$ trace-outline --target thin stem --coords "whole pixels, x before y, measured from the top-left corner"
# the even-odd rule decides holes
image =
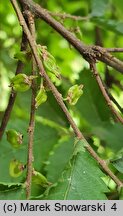
[[[109,73],[109,70],[107,66],[106,67],[106,71],[105,80],[106,84],[108,87],[108,88],[112,87],[112,83],[113,84],[117,85],[123,92],[123,86],[120,82],[120,80],[115,79],[115,77]]]
[[[104,48],[109,52],[123,52],[123,48]]]
[[[79,129],[76,125],[72,118],[63,101],[61,95],[57,90],[53,83],[51,82],[44,69],[41,61],[37,53],[36,45],[29,31],[23,16],[20,10],[16,1],[17,0],[11,0],[12,3],[18,17],[20,24],[22,27],[25,33],[26,34],[31,48],[34,56],[37,63],[37,65],[40,71],[41,77],[42,75],[45,79],[47,83],[47,84],[51,90],[58,103],[62,109],[66,116],[68,120],[68,121],[73,129],[73,130],[75,134],[78,138],[79,139],[85,139],[83,135]],[[116,183],[120,188],[121,186],[122,188],[123,184],[113,173],[104,162],[96,153],[93,149],[88,143],[86,148],[90,153],[96,160],[101,166],[104,170]]]
[[[13,107],[17,94],[16,92],[11,92],[10,95],[8,104],[3,116],[0,128],[0,140],[1,140],[5,130],[11,114]],[[21,50],[22,51],[26,50],[28,42],[26,36],[24,32],[22,34]],[[15,74],[16,75],[22,72],[24,65],[20,60],[19,60],[17,64],[17,66]]]
[[[83,17],[81,16],[77,16],[65,13],[58,13],[52,12],[47,10],[48,13],[52,16],[59,17],[63,19],[72,19],[76,21],[80,21],[89,20],[90,18],[90,16]]]
[[[106,85],[105,84],[102,80],[101,78],[102,83],[104,86],[106,92],[110,99],[113,103],[119,110],[123,115],[123,109],[117,101],[110,92]]]
[[[103,41],[101,29],[97,26],[95,28],[95,44],[100,46],[103,47]],[[122,108],[115,99],[109,91],[107,87],[103,81],[102,82],[103,86],[104,85],[106,92],[108,95],[110,99],[115,104],[119,110],[119,111],[123,113],[123,109]],[[107,82],[107,84],[111,85],[111,81],[115,80],[114,79],[114,77],[109,74],[109,70],[107,65],[106,64],[105,73],[105,78]]]
[[[123,119],[118,112],[117,112],[113,106],[109,96],[108,95],[106,91],[105,86],[104,86],[102,81],[99,75],[97,70],[96,65],[94,62],[93,64],[91,64],[92,71],[95,77],[101,91],[107,103],[107,104],[116,118],[117,118],[117,120],[123,124]]]
[[[123,109],[117,101],[109,91],[106,85],[104,85],[105,87],[105,89],[108,95],[112,101],[117,107],[122,114],[123,114]]]
[[[108,95],[112,101],[117,107],[122,114],[123,114],[123,109],[117,101],[113,96],[108,90],[106,87],[105,87]]]
[[[31,104],[30,119],[28,131],[29,136],[28,147],[28,153],[27,166],[27,170],[26,187],[26,198],[29,199],[31,194],[31,183],[32,179],[33,163],[33,144],[34,136],[35,120],[35,104],[36,88],[36,83],[34,79],[32,82],[32,93]],[[33,40],[35,40],[35,28],[34,19],[31,13],[28,10],[28,15],[27,13],[29,27],[32,37]],[[34,58],[33,56],[32,69],[32,75],[36,75],[36,63]]]

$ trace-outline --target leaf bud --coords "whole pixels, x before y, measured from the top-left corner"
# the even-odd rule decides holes
[[[43,186],[41,187],[46,187],[52,183],[49,183],[45,176],[39,172],[34,170],[33,169],[32,176],[32,182],[35,184]]]
[[[23,172],[25,168],[25,166],[19,161],[15,159],[11,161],[10,160],[9,171],[10,176],[14,177],[15,178],[20,176]]]
[[[22,144],[23,136],[22,134],[13,129],[11,129],[7,131],[6,130],[7,140],[12,146],[12,147],[16,148],[20,148],[21,144]]]
[[[28,76],[25,74],[19,73],[21,74],[18,74],[11,79],[11,81],[10,88],[11,86],[14,91],[24,92],[28,90],[28,88],[29,90],[32,84],[32,80],[38,76]]]
[[[70,105],[75,105],[79,99],[82,94],[83,94],[83,89],[82,91],[83,85],[82,84],[80,85],[76,85],[78,84],[74,85],[73,86],[69,88],[67,95],[67,96],[64,100],[68,101]]]
[[[41,86],[41,87],[36,96],[35,101],[35,107],[38,108],[38,106],[44,103],[45,101],[46,103],[47,98],[47,94],[45,89],[44,86]]]

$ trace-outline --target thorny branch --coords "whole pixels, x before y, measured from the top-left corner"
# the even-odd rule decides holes
[[[95,159],[100,165],[103,169],[116,183],[120,188],[121,186],[122,188],[123,184],[114,174],[108,167],[105,161],[100,158],[89,144],[88,144],[83,135],[79,129],[76,125],[66,107],[62,99],[62,97],[60,93],[57,90],[53,83],[51,82],[44,69],[41,61],[37,53],[36,44],[33,39],[31,35],[27,25],[21,12],[16,1],[17,0],[11,0],[13,6],[15,10],[19,20],[20,24],[22,27],[25,33],[26,34],[31,48],[36,62],[40,72],[40,75],[46,80],[47,84],[51,90],[58,103],[62,109],[66,116],[71,126],[72,127],[75,134],[78,138],[78,139],[82,139],[86,141],[87,145],[86,144],[86,148],[89,152]]]

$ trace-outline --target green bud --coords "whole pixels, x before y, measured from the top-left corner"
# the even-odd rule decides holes
[[[41,187],[46,187],[50,184],[47,180],[45,176],[41,174],[41,173],[34,170],[33,169],[32,178],[32,182],[35,184],[43,186]]]
[[[20,73],[20,74],[17,75],[12,78],[11,81],[10,88],[11,86],[13,90],[16,91],[24,92],[28,90],[28,88],[29,90],[32,84],[32,80],[35,78],[37,78],[37,76],[28,76],[25,74]]]
[[[62,83],[61,79],[57,78],[54,74],[48,71],[47,73],[50,79],[53,83],[55,83],[56,86],[58,86]]]
[[[32,56],[31,51],[29,50],[25,50],[27,51],[20,51],[15,53],[14,57],[15,59],[19,60],[25,64],[28,63]]]
[[[24,169],[25,169],[25,166],[19,161],[15,159],[16,160],[12,160],[10,163],[9,168],[9,172],[10,176],[14,177],[14,178],[18,177],[22,174]]]
[[[20,51],[16,53],[15,52],[14,58],[23,62],[24,63],[28,62],[27,61],[26,58],[26,51]]]
[[[75,33],[76,37],[80,40],[82,40],[82,34],[81,30],[79,26],[78,25],[75,29]]]
[[[39,45],[38,46],[38,50],[39,56],[41,56],[43,61],[44,67],[49,71],[55,75],[58,79],[61,79],[60,73],[60,69],[56,63],[56,61],[54,57],[48,52],[46,47]]]
[[[13,129],[11,129],[6,132],[7,137],[7,141],[13,146],[11,147],[18,148],[20,147],[22,143],[23,135],[15,130]]]
[[[77,85],[77,84],[69,88],[67,95],[67,97],[63,100],[67,100],[68,101],[70,105],[75,105],[80,97],[83,93],[83,89],[82,91],[83,85],[81,84],[82,85]]]
[[[43,85],[38,92],[36,97],[35,100],[35,107],[38,108],[38,106],[44,103],[45,101],[46,103],[47,97],[46,91]]]

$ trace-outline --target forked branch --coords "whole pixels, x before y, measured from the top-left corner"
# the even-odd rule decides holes
[[[17,0],[11,0],[12,3],[18,17],[20,24],[22,27],[25,33],[26,34],[31,48],[36,62],[40,72],[40,74],[43,78],[44,76],[45,81],[46,81],[48,86],[51,90],[58,103],[62,109],[66,116],[68,120],[68,121],[73,129],[74,132],[78,139],[85,139],[83,135],[79,129],[76,125],[72,118],[63,101],[61,95],[56,88],[47,75],[45,71],[42,63],[37,53],[36,44],[36,43],[33,39],[31,35],[27,25],[24,19],[23,15],[20,10],[16,1]],[[100,165],[103,169],[116,183],[120,188],[121,186],[122,188],[123,184],[114,174],[108,167],[105,161],[100,158],[89,144],[87,144],[86,148],[89,152],[95,159]]]
[[[70,32],[60,23],[53,18],[46,10],[39,5],[35,3],[31,0],[19,0],[19,2],[25,5],[35,16],[40,18],[44,20],[45,22],[51,26],[61,35],[72,45],[73,45],[78,52],[88,61],[90,58],[94,60],[97,59],[103,62],[112,67],[123,74],[123,62],[118,59],[110,54],[110,53],[105,50],[107,49],[97,46],[88,46],[86,45],[78,39]]]

